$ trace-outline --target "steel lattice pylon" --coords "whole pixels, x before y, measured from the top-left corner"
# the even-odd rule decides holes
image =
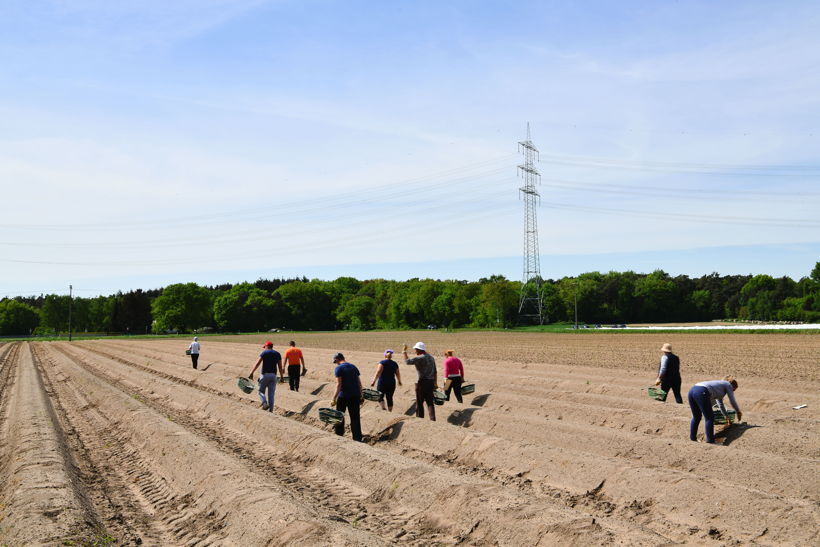
[[[540,199],[540,195],[536,187],[540,182],[540,174],[535,167],[535,162],[539,160],[539,152],[531,140],[529,122],[527,128],[527,139],[518,143],[519,151],[524,155],[524,163],[518,166],[518,174],[524,179],[524,185],[519,188],[519,196],[523,196],[525,211],[524,273],[521,289],[518,314],[520,322],[536,322],[543,325],[544,319],[541,292],[542,279],[540,273],[540,262],[537,219],[537,205]]]

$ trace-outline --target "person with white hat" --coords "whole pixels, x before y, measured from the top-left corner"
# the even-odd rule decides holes
[[[660,385],[661,389],[668,393],[670,389],[673,391],[675,399],[678,404],[683,404],[681,393],[681,388],[682,380],[680,374],[680,360],[678,356],[673,353],[671,344],[665,343],[660,350],[664,353],[660,360],[659,370],[655,385]]]
[[[438,388],[437,379],[437,372],[435,360],[432,355],[427,353],[425,344],[422,342],[418,342],[413,347],[417,356],[408,359],[407,348],[406,344],[403,349],[403,355],[407,364],[415,366],[417,371],[416,396],[416,416],[420,418],[424,418],[424,405],[426,402],[428,409],[431,422],[436,420],[434,400],[434,391]]]
[[[192,367],[197,370],[198,367],[198,360],[200,352],[200,345],[198,341],[198,336],[194,336],[192,343],[189,346],[188,351],[190,355],[192,362]]]

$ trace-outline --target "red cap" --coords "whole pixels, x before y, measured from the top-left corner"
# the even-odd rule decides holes
[[[272,347],[273,343],[270,341],[266,341],[263,345],[262,347],[264,348],[267,347]]]

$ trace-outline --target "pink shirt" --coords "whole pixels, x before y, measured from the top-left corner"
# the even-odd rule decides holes
[[[459,358],[451,356],[445,359],[444,364],[444,378],[448,377],[452,375],[457,375],[464,376],[463,365]]]

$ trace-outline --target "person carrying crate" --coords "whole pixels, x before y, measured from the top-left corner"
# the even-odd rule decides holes
[[[672,345],[666,342],[661,349],[663,354],[660,361],[658,377],[654,385],[660,385],[661,389],[665,392],[673,391],[675,399],[678,404],[682,404],[681,387],[682,380],[680,374],[680,358],[672,352]]]
[[[350,417],[350,429],[354,441],[363,441],[360,418],[360,408],[362,400],[362,385],[359,371],[356,366],[345,361],[343,353],[336,353],[333,358],[333,362],[336,366],[333,373],[336,378],[336,386],[332,404],[343,414],[346,410]],[[340,436],[344,435],[344,424],[337,424],[334,428],[336,434]]]
[[[697,433],[702,416],[705,422],[705,428],[706,442],[711,444],[715,443],[714,430],[714,413],[712,407],[713,402],[716,402],[727,423],[730,423],[729,416],[723,403],[723,397],[728,395],[731,405],[736,410],[737,421],[741,421],[742,413],[735,399],[734,394],[738,387],[737,381],[731,376],[727,376],[724,380],[706,381],[695,384],[688,393],[688,400],[692,415],[690,426],[690,440],[697,441]]]

